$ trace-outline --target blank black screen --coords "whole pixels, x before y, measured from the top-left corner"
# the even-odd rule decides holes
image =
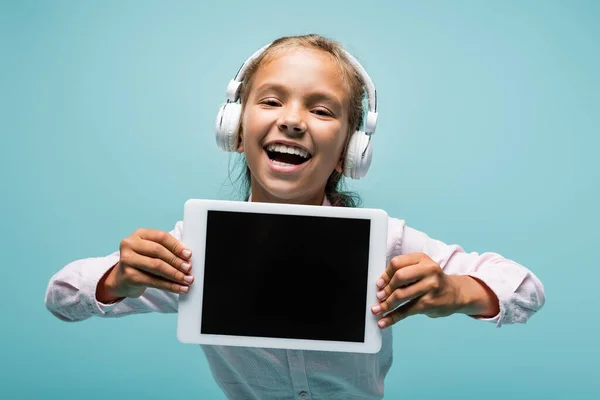
[[[370,229],[370,220],[360,219],[283,215],[224,211],[208,211],[201,330],[203,334],[364,342]]]

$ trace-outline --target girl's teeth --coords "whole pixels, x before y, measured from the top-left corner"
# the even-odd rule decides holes
[[[273,144],[268,146],[267,150],[269,151],[273,151],[281,153],[285,153],[298,155],[304,158],[308,158],[309,154],[305,151],[296,147],[294,147],[283,145],[277,144]]]

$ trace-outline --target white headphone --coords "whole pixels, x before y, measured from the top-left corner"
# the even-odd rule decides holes
[[[359,179],[365,176],[370,166],[372,157],[371,135],[375,132],[377,120],[377,104],[376,89],[370,77],[362,66],[351,54],[344,50],[346,55],[352,64],[356,67],[365,83],[369,107],[366,119],[364,132],[357,130],[351,135],[346,153],[343,172],[345,176],[355,179]],[[238,103],[241,86],[248,65],[265,51],[271,44],[256,51],[252,56],[245,61],[235,77],[228,84],[226,95],[227,102],[220,107],[216,120],[216,140],[218,145],[222,150],[232,152],[237,150],[237,135],[239,128],[242,108],[240,103]]]

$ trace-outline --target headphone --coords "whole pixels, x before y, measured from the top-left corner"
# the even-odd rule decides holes
[[[344,175],[353,179],[359,179],[365,176],[370,166],[372,157],[372,146],[370,146],[371,137],[375,132],[378,116],[376,90],[373,82],[363,67],[351,54],[344,50],[345,55],[358,71],[364,81],[368,99],[368,109],[364,131],[357,130],[351,135],[346,152],[343,171]],[[216,121],[216,143],[223,151],[234,152],[237,148],[237,137],[242,111],[241,105],[238,101],[242,82],[249,64],[262,54],[271,44],[271,43],[256,51],[251,57],[246,60],[234,78],[228,83],[226,94],[226,102],[219,109]]]

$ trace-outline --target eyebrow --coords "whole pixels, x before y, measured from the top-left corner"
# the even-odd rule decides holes
[[[341,110],[343,109],[343,103],[338,97],[331,93],[326,91],[321,91],[317,90],[309,93],[307,97],[312,101],[320,101],[320,100],[332,103]],[[285,85],[273,82],[267,82],[256,88],[256,93],[272,90],[279,93],[286,94],[289,92]]]

